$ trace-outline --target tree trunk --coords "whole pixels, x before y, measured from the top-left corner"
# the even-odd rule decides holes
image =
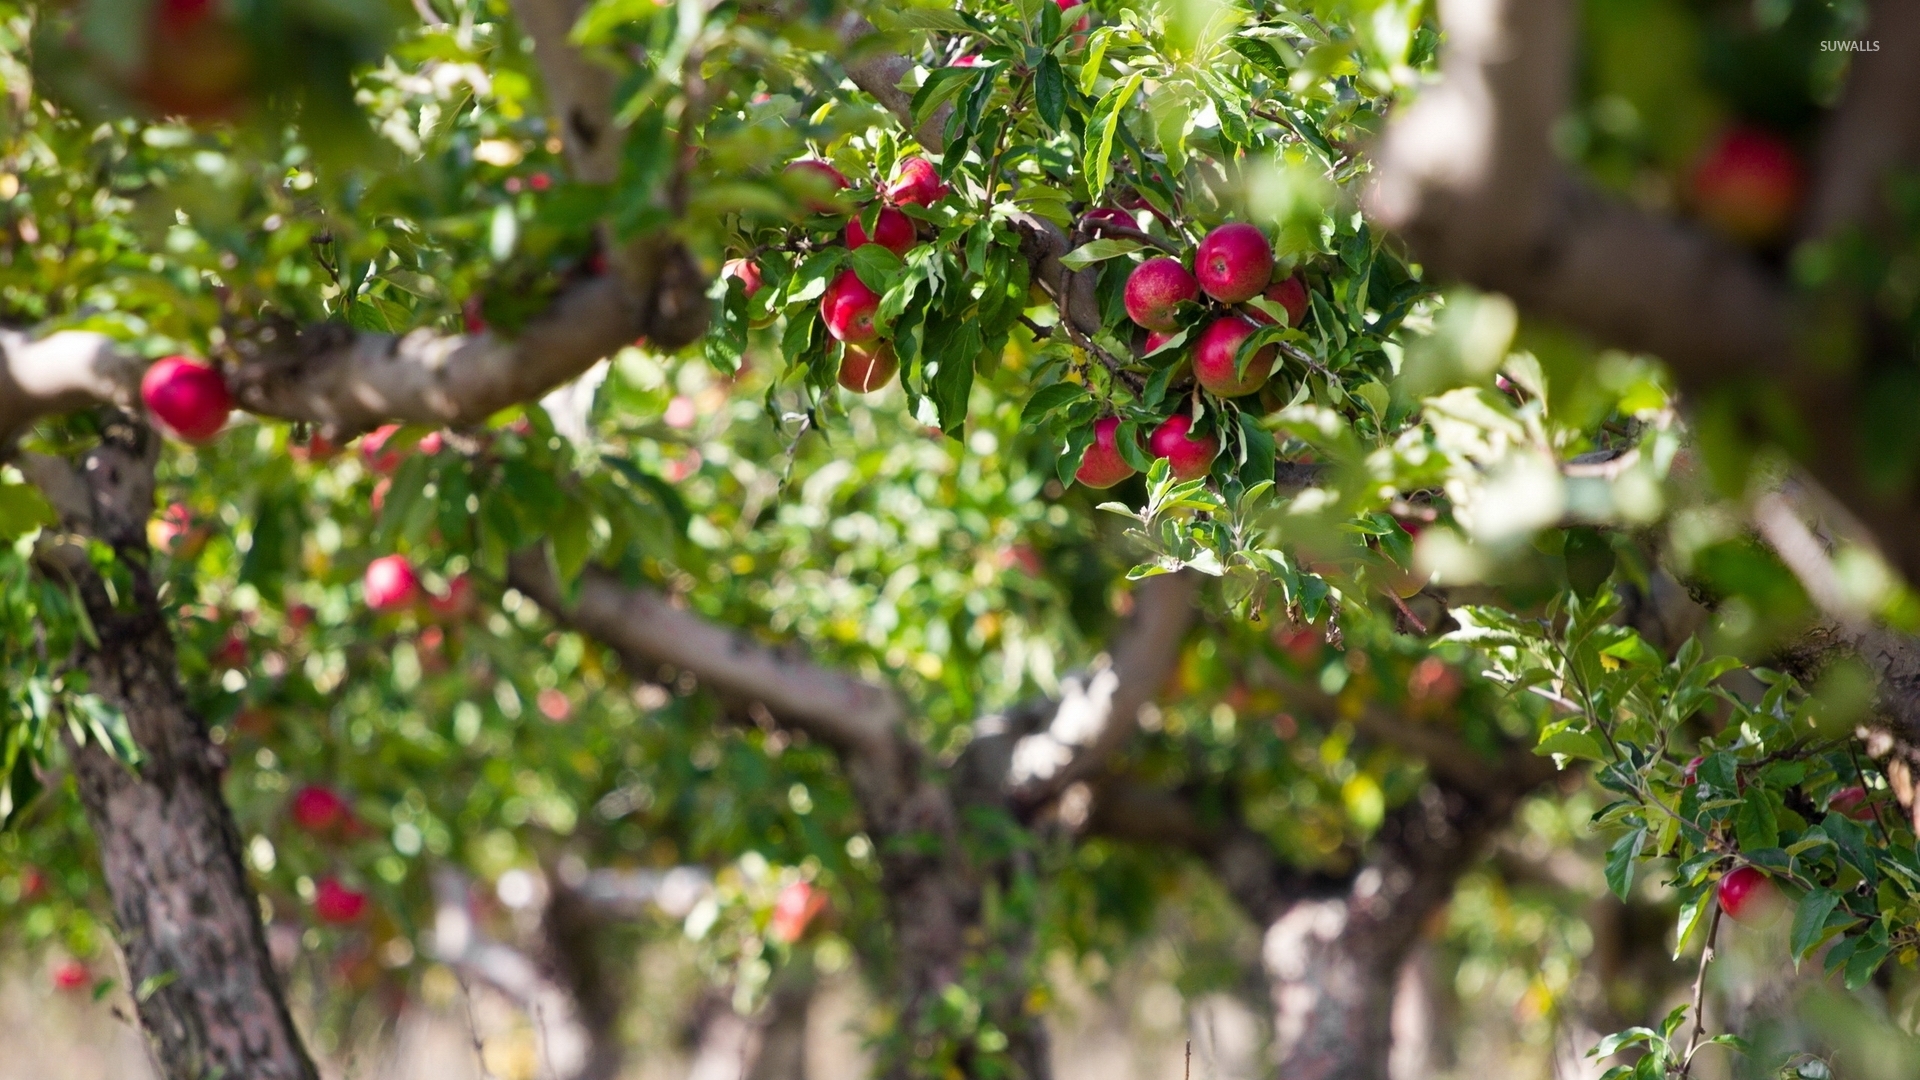
[[[1280,1076],[1288,1080],[1389,1080],[1395,992],[1400,973],[1428,920],[1448,902],[1459,874],[1469,866],[1487,836],[1508,818],[1519,792],[1467,796],[1455,790],[1430,785],[1417,800],[1390,816],[1366,861],[1343,894],[1301,900],[1288,906],[1266,929],[1263,952],[1275,1014],[1275,1042]]]
[[[317,1074],[291,1019],[271,964],[257,899],[245,875],[237,831],[219,786],[225,760],[188,704],[177,674],[174,647],[146,567],[145,523],[151,512],[157,436],[142,426],[116,420],[76,473],[90,503],[91,519],[67,524],[112,546],[124,571],[113,591],[74,545],[50,552],[48,559],[75,581],[100,643],[78,657],[93,692],[124,712],[133,739],[145,758],[135,770],[121,764],[94,740],[67,743],[82,803],[96,835],[135,1003],[159,1072],[170,1080],[202,1080],[207,1077],[317,1079]]]

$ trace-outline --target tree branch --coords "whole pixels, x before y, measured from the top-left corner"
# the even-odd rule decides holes
[[[567,601],[542,549],[532,549],[511,558],[509,582],[562,622],[608,645],[639,667],[669,665],[691,673],[722,695],[765,707],[776,719],[849,755],[891,767],[899,763],[899,726],[906,712],[896,691],[865,682],[752,639],[677,606],[653,589],[628,587],[607,571],[591,567],[584,572],[576,601]]]
[[[1678,220],[1637,211],[1598,192],[1559,162],[1550,142],[1551,127],[1564,110],[1572,78],[1574,5],[1567,0],[1450,0],[1441,7],[1447,37],[1442,80],[1392,123],[1376,154],[1376,177],[1363,202],[1373,222],[1404,234],[1420,258],[1439,274],[1511,295],[1529,314],[1562,321],[1612,345],[1653,353],[1667,362],[1685,391],[1705,397],[1729,388],[1743,395],[1768,382],[1807,419],[1808,445],[1801,462],[1879,537],[1909,580],[1920,580],[1920,511],[1907,490],[1891,494],[1868,486],[1859,465],[1875,450],[1861,444],[1857,425],[1863,391],[1848,358],[1802,356],[1794,332],[1799,319],[1791,292],[1779,276],[1746,253]],[[1869,212],[1886,168],[1914,157],[1917,122],[1909,109],[1920,31],[1910,5],[1881,4],[1874,17],[1888,43],[1905,49],[1859,63],[1848,100],[1828,136],[1810,223],[1825,232]],[[1860,161],[1846,158],[1879,141]]]
[[[1866,37],[1879,42],[1879,52],[1851,54],[1848,84],[1838,108],[1823,133],[1803,233],[1812,238],[1829,238],[1848,226],[1870,226],[1886,217],[1885,182],[1895,169],[1920,161],[1920,111],[1913,108],[1920,95],[1920,8],[1903,0],[1880,0],[1872,5]]]
[[[1135,590],[1133,612],[1104,662],[1097,662],[1088,673],[1064,681],[1061,700],[1035,718],[1045,727],[1023,735],[1012,745],[1005,782],[1015,808],[1033,808],[1050,801],[1072,784],[1104,768],[1108,760],[1136,732],[1138,712],[1158,694],[1179,661],[1181,644],[1191,626],[1201,577],[1191,571],[1145,579]]]

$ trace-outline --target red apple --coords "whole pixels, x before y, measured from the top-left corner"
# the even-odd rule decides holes
[[[1176,335],[1176,332],[1154,330],[1148,332],[1142,347],[1142,356],[1150,356],[1161,348]]]
[[[178,437],[191,442],[208,442],[220,431],[233,407],[232,397],[220,373],[202,361],[184,356],[169,356],[156,362],[147,369],[141,381],[141,396],[149,411]]]
[[[364,575],[363,586],[366,604],[372,611],[383,611],[404,607],[414,602],[419,592],[418,580],[408,561],[401,555],[389,555],[375,559],[368,564]]]
[[[1828,803],[1828,809],[1857,821],[1869,821],[1876,816],[1868,791],[1863,786],[1848,786],[1834,793]]]
[[[1773,133],[1753,127],[1735,127],[1722,135],[1697,166],[1691,178],[1693,200],[1700,214],[1718,230],[1742,242],[1761,243],[1776,237],[1788,226],[1800,200],[1803,186],[1802,170],[1793,148]]]
[[[856,393],[866,393],[883,387],[894,375],[898,367],[897,358],[890,344],[882,341],[867,346],[849,344],[845,347],[837,378],[840,385]]]
[[[213,664],[217,667],[225,669],[243,669],[249,665],[249,652],[243,632],[237,627],[229,631],[211,658]]]
[[[444,439],[441,432],[436,431],[428,433],[420,439],[416,445],[419,452],[427,456],[433,456],[439,454],[444,444]]]
[[[833,194],[850,186],[847,178],[828,162],[811,159],[794,162],[787,166],[786,173],[797,181],[802,190],[801,201],[806,208],[817,213],[832,213],[841,209]]]
[[[1173,414],[1155,428],[1149,436],[1148,445],[1153,456],[1168,459],[1172,473],[1178,480],[1187,481],[1205,477],[1220,449],[1219,439],[1210,433],[1196,437],[1191,432],[1193,421],[1191,415]]]
[[[210,538],[210,529],[196,522],[190,509],[183,503],[175,502],[149,523],[148,538],[151,547],[181,560],[191,560],[197,558]]]
[[[1783,903],[1777,888],[1766,874],[1753,866],[1741,866],[1724,876],[1718,886],[1719,903],[1728,916],[1745,924],[1763,926],[1772,923],[1780,913]]]
[[[553,687],[541,689],[536,696],[536,707],[550,722],[562,723],[570,719],[572,704],[565,692]]]
[[[845,231],[846,246],[850,249],[856,249],[870,243],[876,243],[899,255],[904,255],[916,242],[915,230],[911,219],[896,209],[888,207],[882,209],[876,221],[874,236],[870,238],[862,226],[858,216],[850,219]]]
[[[1075,474],[1075,480],[1088,487],[1099,489],[1109,488],[1133,475],[1136,471],[1122,456],[1117,444],[1117,431],[1121,422],[1117,415],[1097,419],[1093,426],[1093,437]]]
[[[151,110],[159,114],[206,120],[227,118],[237,110],[250,75],[251,64],[245,42],[232,23],[218,13],[212,0],[161,0],[151,10],[144,63],[132,89]]]
[[[914,205],[929,206],[943,198],[948,192],[946,185],[942,183],[934,166],[925,158],[917,155],[906,158],[899,163],[892,181],[885,190],[888,200],[896,205]]]
[[[985,61],[979,56],[972,54],[967,54],[953,60],[948,66],[955,67],[971,68],[983,65]]]
[[[1090,221],[1105,222],[1131,229],[1138,229],[1137,222],[1133,214],[1128,211],[1115,207],[1103,206],[1090,209],[1083,214],[1083,220]]]
[[[1697,774],[1698,769],[1704,762],[1704,756],[1696,756],[1687,763],[1683,770],[1683,787],[1688,787],[1696,785],[1698,781]]]
[[[1260,294],[1270,284],[1274,263],[1272,246],[1261,229],[1250,224],[1235,222],[1216,227],[1203,239],[1196,254],[1194,272],[1202,290],[1222,303],[1237,304]]]
[[[865,285],[852,269],[844,269],[833,281],[822,296],[820,312],[829,332],[836,339],[845,342],[864,343],[872,340],[878,335],[873,323],[881,297]]]
[[[1151,330],[1172,331],[1176,329],[1175,308],[1180,302],[1198,299],[1200,286],[1178,259],[1162,256],[1140,263],[1129,275],[1124,292],[1125,309],[1134,323]]]
[[[484,299],[478,294],[469,296],[463,301],[461,310],[464,333],[475,335],[487,332],[488,326],[484,314]]]
[[[321,785],[307,785],[296,791],[289,802],[289,810],[295,824],[309,833],[323,833],[337,829],[347,821],[352,813],[346,800],[331,789]]]
[[[345,886],[334,877],[322,877],[317,883],[313,905],[316,916],[324,923],[342,925],[357,922],[364,916],[369,904],[369,897],[364,893]]]
[[[77,960],[69,959],[56,964],[51,974],[52,981],[56,989],[62,991],[76,991],[92,986],[92,975],[86,965]]]
[[[22,902],[29,902],[38,899],[46,888],[46,877],[36,866],[28,865],[23,867],[20,873],[19,898]]]
[[[380,427],[362,437],[360,445],[360,452],[365,466],[373,473],[383,475],[393,473],[401,465],[402,457],[398,450],[387,449],[387,444],[400,429],[400,424],[388,424]]]
[[[1297,327],[1301,325],[1309,309],[1308,290],[1299,275],[1295,274],[1270,286],[1262,294],[1264,299],[1282,307],[1287,313],[1289,327]],[[1246,307],[1243,312],[1256,322],[1265,325],[1273,324],[1272,317],[1255,307]]]
[[[803,881],[796,881],[784,886],[776,899],[769,929],[776,939],[790,944],[799,940],[811,922],[826,906],[828,899],[824,892]]]
[[[763,282],[762,273],[757,263],[751,259],[737,258],[723,264],[720,275],[722,279],[735,278],[741,282],[744,295],[750,299],[761,289]]]
[[[1257,391],[1267,380],[1277,359],[1277,347],[1269,345],[1258,350],[1249,360],[1244,375],[1236,374],[1236,355],[1241,344],[1257,330],[1253,324],[1234,314],[1215,319],[1201,333],[1194,355],[1195,378],[1204,389],[1221,397],[1237,397]]]

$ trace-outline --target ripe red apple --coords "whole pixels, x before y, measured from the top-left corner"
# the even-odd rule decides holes
[[[1142,356],[1149,356],[1157,351],[1175,336],[1176,332],[1154,330],[1148,332],[1142,347]]]
[[[856,249],[869,243],[876,243],[902,256],[914,245],[916,238],[913,223],[906,215],[893,207],[882,208],[876,221],[874,234],[870,239],[857,216],[850,219],[845,231],[846,246],[850,249]]]
[[[1137,230],[1137,222],[1133,214],[1126,210],[1108,206],[1090,208],[1083,216],[1083,220],[1105,222]]]
[[[1857,785],[1843,788],[1832,795],[1828,803],[1829,810],[1857,821],[1867,821],[1875,818],[1875,811],[1866,788]]]
[[[757,263],[750,259],[738,258],[726,262],[721,269],[721,279],[736,278],[741,282],[744,295],[751,299],[761,289],[763,282],[762,273]]]
[[[790,944],[800,939],[813,919],[826,907],[828,899],[824,892],[803,881],[796,881],[785,886],[777,896],[770,922],[770,931],[776,939]]]
[[[1204,389],[1221,397],[1237,397],[1257,391],[1266,381],[1277,359],[1277,347],[1269,345],[1260,349],[1249,359],[1244,375],[1236,375],[1236,355],[1241,344],[1257,330],[1253,324],[1235,314],[1215,319],[1202,331],[1194,353],[1194,367],[1196,379]]]
[[[893,179],[886,189],[887,199],[895,205],[913,205],[930,206],[945,196],[949,190],[941,181],[935,168],[926,158],[917,155],[906,158],[898,164]]]
[[[461,311],[464,333],[476,335],[487,331],[488,325],[484,316],[484,299],[478,294],[469,296],[463,301]]]
[[[1198,299],[1199,284],[1176,258],[1162,256],[1142,262],[1129,275],[1124,292],[1124,304],[1129,317],[1137,324],[1151,330],[1171,331],[1176,329],[1175,308],[1180,302]]]
[[[248,666],[250,658],[246,640],[241,630],[237,627],[231,629],[211,658],[212,663],[217,667],[225,669],[242,669]]]
[[[1719,231],[1747,243],[1762,243],[1777,236],[1787,227],[1799,203],[1803,187],[1803,172],[1793,148],[1773,133],[1754,127],[1736,127],[1722,134],[1696,168],[1691,178],[1693,200],[1700,214]]]
[[[38,899],[46,889],[46,877],[36,866],[28,865],[23,867],[20,873],[19,898],[22,902],[29,902]]]
[[[198,120],[223,119],[238,111],[250,74],[251,62],[245,42],[231,22],[216,11],[212,0],[162,0],[151,9],[144,62],[132,89],[154,113]]]
[[[1723,877],[1718,886],[1719,903],[1728,916],[1745,924],[1762,926],[1772,923],[1779,915],[1784,902],[1778,890],[1765,873],[1752,866],[1740,866]]]
[[[1704,762],[1704,756],[1696,756],[1689,761],[1683,769],[1683,787],[1688,787],[1696,785],[1698,781],[1697,773],[1698,769]]]
[[[1099,489],[1109,488],[1133,475],[1136,471],[1122,456],[1117,444],[1117,431],[1121,422],[1117,415],[1097,419],[1093,426],[1093,437],[1075,474],[1075,480],[1088,487]]]
[[[1295,274],[1268,287],[1262,295],[1264,299],[1282,307],[1287,313],[1289,327],[1297,327],[1301,325],[1309,309],[1308,290],[1299,275]],[[1253,307],[1246,307],[1243,312],[1250,318],[1263,325],[1270,325],[1274,321],[1265,312]]]
[[[388,424],[380,427],[362,437],[360,444],[360,452],[365,466],[374,474],[385,475],[393,472],[401,465],[402,457],[397,449],[388,449],[387,444],[400,429],[400,424]]]
[[[840,385],[856,393],[866,393],[883,387],[894,375],[898,367],[898,360],[890,344],[882,341],[867,346],[849,344],[845,347],[837,378]]]
[[[87,988],[93,983],[91,973],[86,965],[77,960],[67,959],[55,965],[51,974],[52,983],[58,991],[75,991]]]
[[[877,333],[873,323],[881,297],[865,285],[851,268],[842,271],[828,287],[821,299],[821,316],[831,336],[843,342],[863,343],[873,340]]]
[[[418,451],[427,456],[433,456],[439,454],[444,444],[444,439],[441,432],[436,431],[428,433],[420,439],[416,445]]]
[[[289,810],[295,824],[305,831],[318,834],[334,830],[345,824],[351,815],[351,810],[345,799],[331,789],[321,785],[307,785],[296,791],[289,802]]]
[[[414,602],[419,592],[418,579],[405,557],[398,555],[387,555],[369,562],[364,575],[363,586],[366,604],[372,611],[383,611],[404,607]]]
[[[850,186],[847,178],[829,163],[813,159],[792,162],[786,168],[786,173],[797,180],[802,189],[801,202],[808,209],[817,213],[831,213],[841,209],[833,194]]]
[[[183,503],[175,502],[150,522],[148,529],[149,544],[153,548],[185,561],[196,559],[204,549],[211,535],[211,529],[196,521],[190,509]]]
[[[364,893],[346,886],[333,877],[322,877],[317,883],[313,906],[316,915],[322,922],[335,925],[351,924],[360,920],[365,914],[369,904],[369,897]]]
[[[955,59],[947,66],[969,68],[981,66],[985,61],[979,56],[972,54],[966,54]]]
[[[202,361],[184,356],[170,356],[157,361],[146,370],[141,382],[142,398],[148,410],[178,437],[191,442],[208,442],[222,429],[233,406],[232,397],[220,373]]]
[[[1153,430],[1148,439],[1149,451],[1156,457],[1168,459],[1172,473],[1181,482],[1205,477],[1220,449],[1219,439],[1210,433],[1195,437],[1191,432],[1193,421],[1190,415],[1178,413],[1169,417]]]
[[[1272,247],[1264,233],[1252,224],[1236,222],[1217,227],[1202,240],[1195,257],[1195,275],[1202,289],[1221,303],[1237,304],[1260,294],[1270,284],[1274,263]]]

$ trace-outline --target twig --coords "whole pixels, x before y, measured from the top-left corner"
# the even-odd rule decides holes
[[[427,25],[437,27],[446,25],[446,20],[437,13],[431,6],[431,0],[412,0],[413,7]]]
[[[1881,800],[1869,800],[1874,816],[1874,822],[1883,846],[1891,847],[1889,832],[1882,817],[1883,809],[1880,804]],[[1860,786],[1864,796],[1868,794],[1863,770],[1858,758],[1854,740],[1848,739],[1846,744],[1850,760],[1855,770],[1857,782]]]
[[[474,1009],[471,989],[463,974],[454,969],[454,976],[461,989],[466,1008],[471,1042],[483,1080],[495,1080],[485,1061],[484,1050],[477,1026],[477,1016]]]
[[[1705,987],[1705,976],[1712,957],[1723,910],[1716,899],[1714,903],[1714,912],[1703,950],[1693,989],[1692,1007],[1695,1023],[1681,1066],[1680,1075],[1683,1079],[1690,1075],[1691,1064],[1704,1028],[1703,1006]]]
[[[1113,236],[1136,240],[1156,247],[1177,257],[1183,254],[1182,249],[1170,241],[1135,227],[1123,225],[1106,219],[1083,216],[1079,223],[1080,227]]]

